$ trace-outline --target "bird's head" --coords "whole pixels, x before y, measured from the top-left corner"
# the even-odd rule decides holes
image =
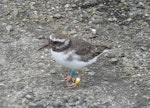
[[[46,42],[44,46],[39,49],[48,48],[52,48],[52,50],[57,51],[61,51],[69,48],[71,43],[71,40],[69,39],[70,38],[62,34],[51,34],[48,39],[48,40],[47,44]]]

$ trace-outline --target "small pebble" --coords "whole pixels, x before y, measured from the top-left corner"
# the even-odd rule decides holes
[[[53,15],[53,19],[54,18],[58,19],[62,17],[62,15],[58,13],[57,13]]]
[[[50,71],[52,74],[56,74],[57,73],[56,70],[52,70]]]
[[[146,13],[145,16],[148,17],[150,15]]]
[[[144,3],[143,2],[139,2],[138,4],[138,8],[140,8],[144,9]]]
[[[20,11],[16,8],[14,8],[12,13],[14,17],[18,17],[17,16],[19,12]]]
[[[107,21],[111,21],[109,22],[113,21],[117,21],[117,18],[115,17],[111,17],[107,19],[109,20]]]
[[[91,28],[92,35],[93,33],[95,36],[96,32],[96,29],[93,29]]]
[[[13,28],[12,25],[7,25],[6,28],[7,31],[10,32],[14,29]]]
[[[72,4],[71,7],[74,8],[78,5],[75,4]]]
[[[75,29],[71,30],[68,34],[70,35],[75,34],[77,33]]]
[[[32,96],[27,94],[26,97],[28,99],[32,99]]]
[[[132,21],[132,18],[128,18],[129,19],[125,20],[129,22]]]
[[[30,9],[35,9],[34,4],[35,6],[35,2],[30,2],[29,7],[30,5]]]
[[[36,104],[32,102],[30,102],[28,107],[31,108],[36,108]]]
[[[65,8],[69,8],[70,6],[70,4],[66,4],[65,7]]]
[[[40,35],[36,38],[40,39],[44,39],[45,37],[42,35]]]
[[[95,75],[95,72],[88,72],[88,75],[92,75],[91,76]]]
[[[113,63],[115,63],[119,60],[115,58],[111,58],[110,61]]]

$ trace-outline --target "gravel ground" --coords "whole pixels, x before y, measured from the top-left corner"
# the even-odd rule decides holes
[[[31,0],[0,0],[0,47],[0,108],[150,108],[150,33],[150,0]],[[50,53],[47,49],[39,51],[37,50],[42,42],[43,38],[48,36],[54,32],[60,32],[75,37],[81,38],[93,44],[104,44],[112,46],[113,48],[109,53],[105,54],[99,58],[98,62],[92,65],[87,68],[83,69],[84,73],[81,83],[77,88],[73,89],[68,88],[63,80],[64,76],[62,66],[58,65],[51,57]]]

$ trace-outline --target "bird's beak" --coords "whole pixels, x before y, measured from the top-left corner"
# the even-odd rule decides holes
[[[51,44],[50,46],[50,40],[48,39],[49,40],[44,40],[43,45],[40,45],[43,47],[41,47],[37,50],[42,50],[44,48],[50,48]]]

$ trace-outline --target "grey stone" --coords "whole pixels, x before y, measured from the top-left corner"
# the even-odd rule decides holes
[[[63,7],[68,8],[70,7],[70,4],[67,4]]]
[[[62,17],[62,15],[58,13],[57,13],[53,15],[53,19],[54,18],[58,19]]]
[[[12,25],[7,25],[6,28],[7,31],[9,32],[13,31],[13,29]]]
[[[68,101],[68,102],[70,106],[74,106],[76,104],[77,98],[78,97],[70,97]]]
[[[35,2],[31,2],[29,3],[30,9],[35,9],[34,5],[37,4]]]
[[[29,108],[36,108],[36,104],[32,102],[29,103]]]
[[[145,6],[143,2],[139,2],[138,5],[139,8],[144,8],[144,6]]]
[[[117,21],[117,18],[113,16],[113,17],[108,18],[108,21],[111,21],[109,22],[113,21]]]
[[[117,63],[118,61],[118,59],[116,58],[112,58],[109,60],[113,63]]]
[[[27,99],[32,100],[33,98],[33,96],[28,94],[26,96]]]
[[[18,15],[19,11],[17,8],[16,8],[14,8],[12,14],[15,19]]]

